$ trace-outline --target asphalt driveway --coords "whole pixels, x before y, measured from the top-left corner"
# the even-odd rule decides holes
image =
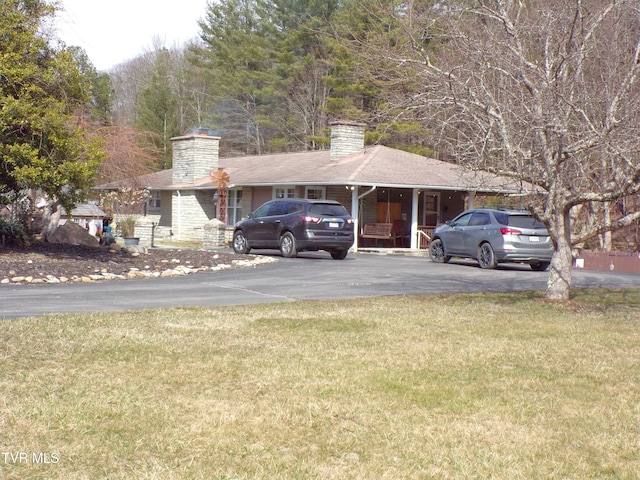
[[[56,285],[0,285],[0,319],[58,313],[134,310],[186,306],[216,306],[304,300],[332,300],[389,295],[470,292],[503,292],[546,289],[548,272],[533,272],[528,266],[499,266],[497,270],[481,270],[473,261],[453,261],[448,264],[436,264],[422,257],[369,254],[354,254],[341,261],[334,260],[326,253],[301,253],[298,258],[287,259],[274,255],[279,262],[254,267],[194,274],[178,278],[165,278]],[[574,287],[629,288],[640,288],[640,275],[574,269],[573,274]]]

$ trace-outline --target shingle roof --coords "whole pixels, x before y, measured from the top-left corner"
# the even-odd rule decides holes
[[[165,188],[171,185],[172,177],[172,169],[167,169],[161,171],[125,180],[111,182],[99,185],[95,188],[103,190],[110,190],[130,187],[131,188]]]
[[[331,162],[329,150],[226,158],[219,158],[219,167],[229,174],[231,184],[237,186],[286,185],[349,185],[380,186],[444,190],[503,191],[517,192],[522,189],[513,180],[488,174],[466,171],[457,165],[382,146],[369,146],[363,151]],[[214,188],[210,177],[205,177],[189,185],[172,183],[172,169],[136,178],[135,185],[153,189],[167,189]],[[107,189],[125,186],[122,182],[113,182],[97,188]]]
[[[71,212],[71,215],[75,217],[105,217],[106,214],[99,206],[92,202],[77,205]],[[62,208],[60,213],[63,215],[67,215],[66,209]]]

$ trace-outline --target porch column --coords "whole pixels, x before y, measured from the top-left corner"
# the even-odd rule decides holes
[[[468,205],[467,209],[471,209],[474,208],[475,191],[469,191],[468,194]]]
[[[177,216],[172,216],[172,227],[176,229],[177,235],[177,240],[179,241],[181,240],[182,220],[182,201],[181,194],[180,190],[176,190],[176,195],[172,196],[172,212],[177,212]]]
[[[353,219],[354,223],[354,235],[355,233],[354,243],[351,249],[352,251],[357,252],[359,247],[358,243],[359,239],[359,220],[358,222],[359,214],[359,208],[358,187],[352,188],[351,193],[351,215]]]
[[[420,190],[416,189],[413,189],[412,194],[411,222],[410,239],[410,249],[419,249],[418,228],[418,223],[419,201],[420,195],[419,197]]]

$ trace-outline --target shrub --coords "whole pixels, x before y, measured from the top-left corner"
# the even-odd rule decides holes
[[[3,247],[7,245],[28,246],[31,242],[31,238],[23,225],[16,223],[10,222],[0,219],[0,239]]]

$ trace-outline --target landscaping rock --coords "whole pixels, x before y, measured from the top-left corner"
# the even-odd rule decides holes
[[[53,243],[61,243],[75,245],[80,245],[92,247],[99,247],[99,242],[97,238],[89,233],[86,229],[71,221],[68,221],[61,225],[51,234],[47,238],[48,242]]]
[[[27,248],[12,247],[0,249],[0,285],[36,283],[56,284],[61,283],[97,282],[115,280],[158,278],[162,276],[182,276],[200,272],[249,267],[278,260],[271,257],[214,252],[201,249],[180,249],[168,248],[142,249],[142,255],[137,249],[133,255],[126,249],[116,251],[105,248],[59,243],[37,242]]]

